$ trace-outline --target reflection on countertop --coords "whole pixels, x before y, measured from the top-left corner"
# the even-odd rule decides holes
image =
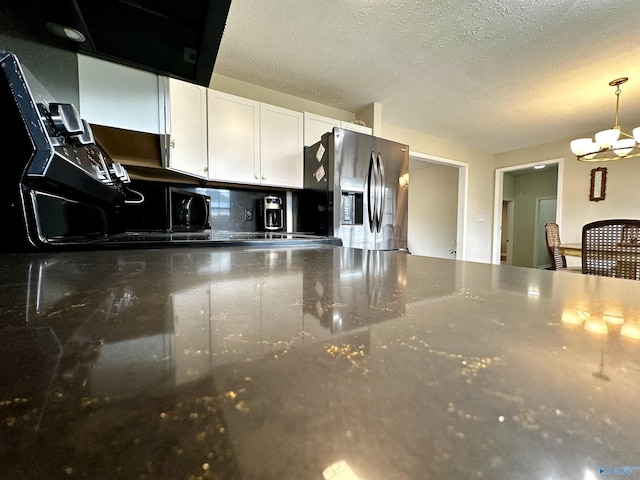
[[[640,286],[633,281],[421,257],[398,252],[368,251],[322,245],[311,248],[172,248],[3,255],[0,267],[0,453],[4,478],[155,478],[320,479],[347,470],[358,479],[471,478],[597,478],[600,469],[638,465],[636,431],[640,425],[640,412],[634,403],[640,392]]]
[[[99,240],[82,245],[83,248],[92,249],[99,248],[103,249],[154,248],[168,248],[185,246],[196,247],[211,247],[238,246],[268,248],[280,246],[295,246],[299,247],[325,245],[342,246],[340,238],[321,236],[301,232],[261,231],[218,231],[207,229],[199,231],[179,231],[167,232],[153,231],[127,232],[113,236],[106,240]],[[82,246],[75,245],[76,250]]]

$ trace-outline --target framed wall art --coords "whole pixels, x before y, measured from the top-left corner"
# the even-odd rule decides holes
[[[607,167],[600,167],[591,170],[590,193],[589,197],[590,201],[600,201],[605,199],[606,191],[606,187]]]

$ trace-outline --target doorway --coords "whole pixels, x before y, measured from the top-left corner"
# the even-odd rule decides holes
[[[508,263],[515,266],[538,267],[548,263],[546,259],[546,243],[544,243],[544,227],[539,225],[543,220],[554,221],[561,216],[563,158],[558,158],[538,162],[496,169],[492,255],[492,264]],[[508,244],[512,254],[509,263],[504,256],[503,237],[509,240]],[[503,211],[503,206],[515,212],[512,220]],[[549,213],[552,202],[556,210]],[[509,205],[508,200],[513,200],[513,205]]]
[[[410,151],[408,245],[411,254],[465,260],[468,165],[465,163]]]

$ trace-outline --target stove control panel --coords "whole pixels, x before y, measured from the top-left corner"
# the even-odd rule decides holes
[[[64,135],[72,136],[84,133],[84,127],[79,114],[73,104],[65,103],[50,103],[49,106],[50,118],[56,129]]]
[[[114,162],[95,141],[91,128],[88,122],[81,118],[74,105],[67,103],[49,103],[48,107],[43,103],[38,103],[38,109],[47,134],[56,154],[79,168],[92,177],[107,185],[116,185],[130,182],[129,176],[125,168],[118,162]]]

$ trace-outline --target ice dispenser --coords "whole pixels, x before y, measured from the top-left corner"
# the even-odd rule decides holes
[[[342,191],[341,202],[341,225],[362,225],[363,221],[363,194],[360,192]]]

